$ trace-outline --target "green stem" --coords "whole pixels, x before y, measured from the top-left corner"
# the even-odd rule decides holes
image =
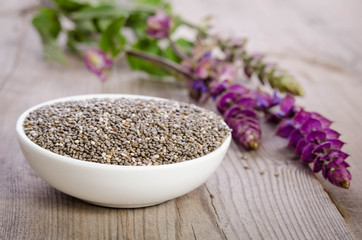
[[[148,54],[140,51],[132,50],[126,50],[126,54],[132,56],[140,58],[157,64],[168,68],[173,70],[189,79],[194,79],[194,77],[192,73],[187,69],[180,65],[169,60],[153,55]]]

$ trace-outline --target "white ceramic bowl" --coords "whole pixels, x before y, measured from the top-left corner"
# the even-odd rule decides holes
[[[133,95],[109,94],[100,94],[98,95],[88,95],[69,97],[58,99],[40,104],[33,107],[24,112],[18,119],[16,127],[17,137],[23,153],[25,157],[30,165],[40,177],[52,186],[65,193],[88,202],[98,205],[120,208],[126,208],[141,207],[153,205],[181,196],[193,190],[206,181],[219,165],[223,159],[229,146],[231,139],[231,133],[219,148],[212,152],[199,158],[183,162],[173,164],[154,166],[127,166],[111,165],[82,161],[59,155],[42,148],[31,141],[25,134],[23,127],[23,123],[27,115],[32,111],[42,106],[62,101],[89,99],[92,98],[120,98],[118,97],[157,99],[157,98]]]

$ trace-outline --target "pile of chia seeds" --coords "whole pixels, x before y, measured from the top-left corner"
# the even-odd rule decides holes
[[[166,100],[155,100],[119,98],[115,99],[93,99],[77,101],[62,102],[44,106],[31,112],[24,121],[24,130],[29,139],[41,147],[61,155],[81,160],[99,163],[121,165],[132,165],[136,166],[170,164],[193,159],[208,154],[220,146],[228,135],[230,130],[215,113],[190,104]]]

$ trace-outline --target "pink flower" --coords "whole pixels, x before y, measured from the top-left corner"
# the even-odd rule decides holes
[[[170,26],[170,18],[165,12],[161,11],[160,11],[155,14],[157,15],[152,16],[147,19],[146,31],[149,36],[160,39],[166,38],[169,36]]]
[[[84,55],[84,61],[88,70],[92,72],[98,76],[101,81],[101,82],[105,82],[107,79],[109,75],[111,69],[113,65],[113,62],[111,58],[107,57],[103,51],[95,49],[88,49]]]

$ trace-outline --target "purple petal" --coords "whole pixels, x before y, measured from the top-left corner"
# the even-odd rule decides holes
[[[341,149],[342,147],[345,143],[342,141],[338,139],[330,139],[325,142],[331,143],[331,149]]]
[[[306,141],[308,142],[312,142],[318,144],[325,140],[326,138],[326,133],[322,131],[312,131],[314,132],[310,132],[306,137]]]
[[[312,160],[314,160],[316,156],[313,153],[313,149],[315,148],[315,144],[309,143],[311,144],[306,145],[303,150],[301,156],[301,160],[299,160],[303,163],[310,163],[314,161]]]
[[[254,149],[258,147],[260,136],[260,132],[249,128],[241,135],[239,135],[238,140],[246,149]]]
[[[273,101],[274,105],[280,104],[281,100],[281,98],[277,95],[277,91],[274,91],[273,94]]]
[[[222,114],[228,109],[231,104],[233,104],[234,100],[236,96],[235,93],[230,92],[226,92],[219,96],[217,100],[216,99],[217,104],[217,108],[220,113]]]
[[[226,90],[227,86],[227,81],[222,81],[220,84],[218,81],[214,80],[212,81],[211,82],[209,86],[210,90],[211,97],[212,95],[213,100],[216,100],[216,97]]]
[[[328,180],[335,185],[341,187],[348,189],[350,185],[351,175],[349,171],[345,168],[342,167],[342,168],[333,169],[329,170],[328,174],[327,175]]]
[[[336,157],[338,158],[334,158],[333,161],[329,162],[327,165],[328,168],[337,167],[349,167],[349,164],[346,162],[344,161],[346,160],[340,157],[341,158]]]
[[[263,110],[268,108],[272,106],[273,102],[274,102],[272,96],[269,94],[258,89],[259,90],[255,90],[252,94],[256,100],[256,107]]]
[[[235,103],[235,104],[240,105],[247,107],[252,108],[255,106],[255,100],[251,98],[247,97],[241,97],[243,98],[239,98]]]
[[[257,118],[250,117],[246,117],[245,122],[246,122],[252,126],[256,126],[254,127],[258,126],[256,127],[259,128],[259,122]]]
[[[229,91],[233,93],[241,95],[246,94],[249,90],[241,85],[239,84],[234,84],[232,85],[228,88],[228,92]]]
[[[297,129],[298,128],[301,127],[304,123],[305,122],[309,119],[311,114],[310,113],[305,111],[302,108],[295,116],[293,119],[293,123]]]
[[[239,124],[234,127],[236,128],[233,128],[233,137],[245,146],[249,145],[247,144],[249,143],[244,141],[249,138],[249,135],[252,135],[256,137],[260,136],[260,130],[258,126],[248,124],[244,122],[242,123],[244,124]]]
[[[317,156],[321,157],[322,158],[327,154],[330,152],[331,144],[332,143],[325,142],[321,144],[314,148],[313,153]]]
[[[234,137],[238,138],[240,141],[241,136],[249,129],[251,129],[249,125],[244,122],[241,124],[239,124],[235,126],[236,127],[232,129],[236,130],[232,132],[234,132]]]
[[[292,131],[296,129],[294,128],[293,123],[291,120],[285,119],[278,125],[278,127],[276,131],[276,135],[284,138],[288,138],[292,132]]]
[[[318,120],[311,118],[308,119],[308,120],[304,122],[300,129],[302,134],[305,135],[306,135],[313,131],[317,131],[317,130],[321,129],[321,124]]]
[[[303,150],[308,143],[305,139],[300,139],[297,144],[296,146],[296,150],[295,153],[297,156],[301,156],[301,155],[303,151]]]
[[[258,125],[259,125],[259,122],[257,118],[248,116],[243,114],[241,112],[236,116],[229,119],[229,123],[233,125],[234,126],[236,126],[236,124],[243,123]]]
[[[324,160],[328,159],[332,161],[336,158],[346,159],[349,155],[342,151],[337,149],[332,149],[327,155],[323,156],[322,160]]]
[[[288,115],[292,110],[294,106],[295,101],[293,96],[292,95],[288,93],[283,99],[280,104],[281,111],[284,112],[285,115]]]
[[[299,129],[295,129],[295,131],[294,129],[290,135],[289,142],[288,141],[288,146],[291,147],[295,148],[297,145],[298,141],[304,137],[301,133]]]
[[[237,106],[235,106],[230,108],[224,113],[223,117],[228,123],[228,120],[235,117],[239,114],[240,114],[241,109]]]
[[[241,112],[242,115],[243,113],[243,115],[255,118],[257,117],[257,113],[252,109],[243,109],[239,112]]]
[[[200,80],[201,79],[197,79],[193,82],[193,86],[192,86],[195,91],[200,92],[207,92],[208,90],[207,86],[205,85],[204,81]]]
[[[327,133],[326,134],[326,139],[337,139],[340,135],[337,131],[327,128],[328,129],[323,129],[323,132]]]
[[[312,171],[316,173],[317,172],[321,171],[322,169],[322,167],[324,163],[324,161],[323,161],[318,157],[316,157],[314,161],[313,168],[313,170]]]
[[[322,129],[328,128],[332,123],[333,122],[328,119],[324,117],[318,113],[314,112],[311,112],[311,117],[319,121],[321,124]]]

